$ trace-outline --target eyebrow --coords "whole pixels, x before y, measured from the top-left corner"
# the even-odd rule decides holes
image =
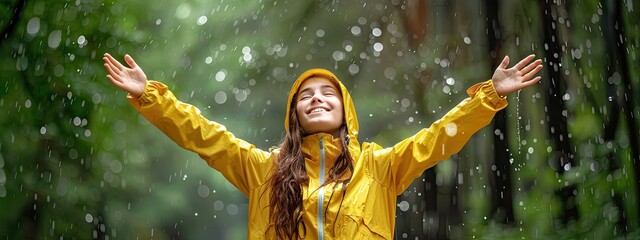
[[[336,92],[338,91],[337,88],[331,85],[327,84],[324,84],[319,87],[322,89],[324,89],[329,88],[336,91]],[[305,92],[310,91],[311,91],[311,87],[306,87],[308,88],[305,88],[300,91],[299,91],[298,95],[300,95]]]

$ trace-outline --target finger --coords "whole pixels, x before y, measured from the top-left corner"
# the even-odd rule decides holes
[[[509,62],[509,56],[507,55],[502,61],[499,66],[499,68],[503,68],[504,69],[508,66]]]
[[[523,76],[523,80],[526,81],[531,78],[540,71],[543,67],[542,65],[538,65],[536,68],[529,72],[525,75]]]
[[[104,65],[108,72],[113,78],[119,80],[117,81],[122,81],[121,72],[119,70],[115,70],[113,69],[115,68],[108,64],[104,64]]]
[[[135,68],[138,67],[138,66],[134,60],[130,55],[126,54],[124,58],[127,63],[131,68]]]
[[[105,56],[109,62],[110,63],[116,68],[118,68],[120,70],[125,68],[122,64],[109,54],[107,53],[105,53]]]
[[[120,88],[121,84],[121,82],[120,82],[115,79],[114,78],[112,75],[107,75],[107,78],[111,83]]]
[[[520,70],[521,69],[525,67],[535,56],[536,55],[532,54],[523,59],[515,65],[516,69]]]
[[[521,72],[526,74],[527,73],[534,69],[538,66],[541,65],[542,61],[542,60],[539,59],[537,60],[520,70]]]
[[[521,88],[525,88],[533,85],[539,82],[542,78],[539,76],[535,78],[530,81],[525,82],[521,83],[523,84],[523,87]]]

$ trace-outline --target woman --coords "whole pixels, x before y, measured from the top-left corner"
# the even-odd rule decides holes
[[[421,131],[389,148],[384,148],[374,143],[359,143],[357,137],[359,128],[354,106],[348,91],[333,73],[322,69],[313,69],[304,73],[294,82],[289,94],[285,119],[286,136],[279,148],[269,152],[258,149],[228,132],[225,127],[202,116],[197,108],[181,102],[161,83],[147,80],[146,75],[130,56],[125,55],[126,67],[106,53],[103,59],[108,73],[107,77],[113,84],[129,93],[127,98],[138,111],[180,146],[198,154],[212,167],[219,171],[249,199],[249,239],[392,239],[395,220],[396,197],[404,191],[412,181],[426,169],[458,152],[475,132],[488,124],[496,112],[507,106],[506,95],[537,83],[542,78],[533,76],[542,69],[541,60],[532,61],[534,56],[530,55],[508,70],[509,59],[507,55],[493,74],[492,79],[475,85],[466,91],[470,95],[442,118]]]

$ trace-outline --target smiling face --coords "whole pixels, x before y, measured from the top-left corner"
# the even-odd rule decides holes
[[[314,76],[305,80],[298,89],[296,102],[296,111],[300,124],[307,134],[313,134],[323,132],[336,135],[343,121],[343,110],[342,97],[340,92],[333,82],[324,77]]]

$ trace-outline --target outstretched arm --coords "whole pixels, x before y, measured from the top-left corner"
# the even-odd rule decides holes
[[[536,56],[532,54],[519,61],[516,65],[510,68],[507,68],[509,64],[509,56],[506,56],[495,71],[492,77],[492,81],[497,94],[500,96],[505,96],[511,93],[535,84],[541,80],[540,76],[533,78],[533,76],[539,72],[543,67],[542,60],[538,59],[532,62],[531,62]]]
[[[125,62],[130,66],[128,67],[123,65],[108,53],[105,53],[103,59],[105,68],[108,72],[107,78],[116,86],[121,89],[127,92],[136,97],[138,97],[142,94],[146,84],[148,80],[145,74],[141,68],[137,65],[132,57],[127,54],[124,58]]]

